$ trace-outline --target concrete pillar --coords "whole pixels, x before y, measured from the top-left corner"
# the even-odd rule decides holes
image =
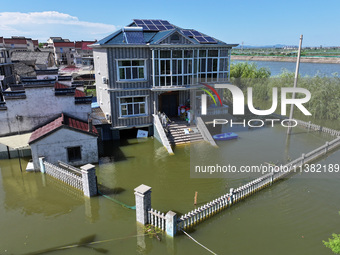
[[[234,195],[234,189],[232,188],[230,188],[230,193],[229,191],[230,197],[230,205],[233,204],[234,200],[233,193]]]
[[[90,164],[88,164],[81,167],[80,168],[82,173],[83,191],[85,196],[90,197],[97,195],[97,180],[95,170],[96,170],[94,165]]]
[[[148,212],[151,208],[151,187],[143,184],[134,189],[135,191],[134,195],[135,193],[136,213],[136,220],[144,225],[148,224]]]
[[[46,171],[45,170],[45,166],[43,162],[44,158],[45,157],[39,157],[39,165],[41,173],[45,173]]]
[[[169,236],[174,237],[176,235],[177,229],[177,214],[171,211],[170,211],[165,215],[166,219],[166,234]]]
[[[301,166],[303,167],[305,160],[305,154],[303,153],[301,157],[302,157]]]
[[[325,154],[327,154],[329,146],[329,142],[327,140],[325,150]]]

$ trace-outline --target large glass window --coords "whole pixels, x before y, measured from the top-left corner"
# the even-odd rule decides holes
[[[118,63],[118,75],[119,81],[139,80],[145,80],[145,60],[119,60]]]
[[[191,84],[194,73],[193,67],[194,57],[194,50],[155,50],[154,55],[155,58],[154,61],[155,86],[180,86],[187,85]]]
[[[228,50],[199,50],[198,73],[198,78],[200,82],[209,82],[228,81],[229,77],[229,67],[228,54]]]
[[[176,49],[172,50],[154,50],[153,68],[154,82],[154,86],[184,86],[194,84],[198,78],[198,82],[224,82],[229,80],[229,53],[228,49],[196,49],[192,50],[188,49]]]
[[[120,110],[120,116],[123,117],[145,115],[147,114],[147,98],[144,96],[138,96],[136,97],[128,97],[120,98],[119,104]]]

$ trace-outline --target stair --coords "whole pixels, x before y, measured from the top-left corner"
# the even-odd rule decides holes
[[[200,132],[196,126],[191,126],[186,123],[188,122],[181,121],[183,122],[175,121],[177,122],[173,122],[169,125],[167,137],[171,145],[174,146],[182,144],[186,144],[196,142],[203,141],[203,138]]]

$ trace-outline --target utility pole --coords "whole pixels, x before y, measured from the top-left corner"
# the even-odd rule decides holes
[[[301,49],[303,37],[303,35],[301,35],[300,38],[298,53],[296,67],[294,82],[294,88],[298,87],[297,86],[297,83],[299,71],[300,60],[301,54]],[[294,104],[291,104],[290,114],[289,119],[291,120],[293,118]],[[287,132],[288,135],[292,134],[291,133],[292,127],[289,126]],[[295,92],[293,92],[292,97],[292,99],[295,99]]]

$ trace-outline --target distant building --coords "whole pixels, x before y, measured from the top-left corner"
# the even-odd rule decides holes
[[[74,65],[75,63],[74,57],[75,51],[75,43],[70,41],[69,39],[64,39],[61,37],[50,37],[47,41],[48,46],[46,47],[48,48],[52,47],[53,49],[56,64],[59,65]]]
[[[13,73],[13,65],[11,61],[9,49],[5,48],[4,38],[0,36],[0,104],[3,100],[1,91],[7,89],[9,84],[17,82],[14,74]]]
[[[93,49],[87,46],[96,43],[96,41],[76,41],[75,44],[75,64],[78,66],[86,66],[93,67]]]
[[[47,68],[55,66],[55,60],[53,54],[50,52],[31,51],[29,52],[13,52],[11,58],[13,63],[17,62],[21,62],[34,67],[37,69],[47,69]]]
[[[91,123],[91,121],[87,122],[69,116],[65,114],[62,114],[58,117],[34,131],[30,137],[29,144],[31,148],[34,167],[34,169],[39,169],[39,157],[44,157],[45,160],[52,164],[56,164],[60,161],[73,165],[83,165],[89,163],[98,163],[98,147],[97,143],[98,133],[95,127]]]
[[[34,43],[32,39],[21,36],[13,36],[10,38],[4,38],[5,47],[10,50],[9,51],[9,52],[11,56],[12,52],[19,51],[34,51],[36,47],[35,48]]]
[[[115,138],[119,138],[121,130],[142,127],[152,127],[153,115],[159,111],[164,112],[169,116],[177,116],[179,107],[188,104],[190,99],[190,92],[192,87],[203,87],[202,83],[208,83],[212,84],[229,82],[230,76],[230,55],[232,47],[236,48],[237,44],[228,44],[192,29],[183,29],[164,20],[143,20],[135,19],[132,23],[92,45],[95,69],[97,100],[107,119],[111,121],[111,129]],[[201,89],[198,93],[202,93]]]

